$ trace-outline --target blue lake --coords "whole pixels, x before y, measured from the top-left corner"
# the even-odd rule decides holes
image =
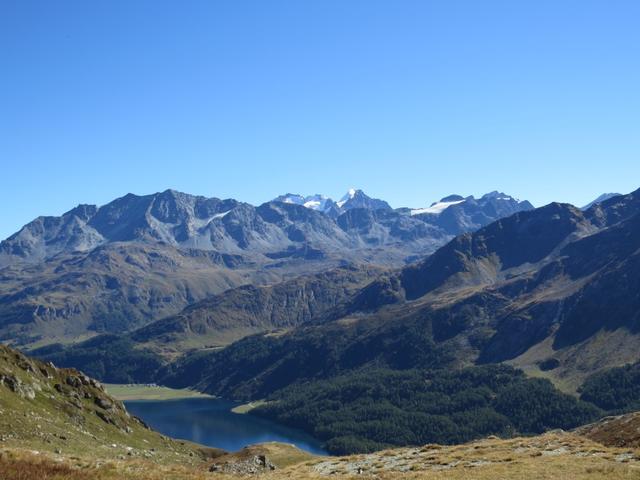
[[[321,447],[321,442],[303,432],[280,425],[268,420],[245,414],[235,414],[229,410],[238,404],[224,400],[209,398],[186,399],[159,401],[144,401],[140,400],[124,402],[129,412],[145,421],[149,426],[170,437],[193,441],[207,446],[219,448],[229,451],[236,451],[251,444],[274,441],[293,444],[299,448],[315,454],[327,454]]]

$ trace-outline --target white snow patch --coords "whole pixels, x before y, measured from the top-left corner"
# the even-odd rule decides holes
[[[331,199],[323,195],[319,194],[304,197],[301,195],[292,194],[276,198],[283,203],[300,205],[313,210],[326,211],[331,201]]]
[[[304,207],[316,210],[321,208],[321,205],[323,205],[323,202],[316,200],[311,200],[313,201],[308,201],[303,204]]]
[[[283,203],[291,204],[295,204],[302,205],[305,201],[306,199],[300,195],[288,195],[283,198]]]
[[[202,219],[196,218],[198,217],[193,217],[190,222],[190,228],[198,230],[207,227],[213,220],[218,219],[224,218],[231,210],[215,214],[207,218]]]
[[[426,213],[431,214],[439,214],[451,206],[463,203],[466,200],[458,200],[460,201],[446,202],[437,202],[427,208],[418,209],[414,209],[409,212],[412,216]]]
[[[224,212],[218,213],[216,214],[211,217],[210,221],[214,219],[219,219],[224,218],[227,214],[231,212],[231,210],[229,210]]]

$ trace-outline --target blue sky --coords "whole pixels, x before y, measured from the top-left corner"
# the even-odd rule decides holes
[[[284,192],[324,193],[337,198],[353,185],[396,206],[424,206],[450,193],[478,194],[497,189],[540,205],[554,200],[582,204],[605,191],[627,192],[640,187],[640,2],[616,0],[429,1],[425,0],[193,1],[129,0],[104,2],[0,0],[0,167],[2,171],[0,237],[5,237],[39,214],[59,214],[79,203],[103,204],[128,192],[143,194],[170,188],[208,196],[232,197],[258,204]]]

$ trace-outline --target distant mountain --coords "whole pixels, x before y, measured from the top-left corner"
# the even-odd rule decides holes
[[[471,196],[465,198],[459,195],[451,195],[446,197],[426,208],[408,210],[410,215],[440,228],[452,235],[473,231],[486,225],[497,219],[505,217],[521,211],[533,210],[533,205],[527,201],[521,201],[501,192],[495,191],[484,195],[478,199]]]
[[[257,207],[232,199],[207,198],[168,190],[163,192],[141,196],[128,194],[103,206],[81,205],[58,217],[38,217],[0,244],[0,340],[28,344],[66,340],[97,332],[120,332],[130,330],[178,313],[192,303],[248,283],[258,285],[325,271],[344,265],[370,264],[385,267],[398,267],[432,253],[458,233],[477,229],[496,219],[531,207],[527,202],[518,202],[506,196],[476,200],[471,197],[437,215],[425,214],[411,215],[410,209],[391,209],[386,202],[369,197],[360,190],[352,190],[338,203],[321,196],[303,197],[289,194]]]
[[[338,203],[320,195],[308,197],[289,194],[257,207],[231,199],[224,200],[194,196],[170,190],[146,196],[127,195],[103,206],[81,205],[58,217],[39,217],[0,244],[0,267],[20,263],[37,263],[62,253],[87,252],[97,247],[120,242],[129,242],[217,252],[234,255],[272,254],[280,250],[284,252],[296,244],[304,244],[324,251],[354,248],[354,239],[344,234],[353,224],[349,221],[338,221],[339,217],[352,210],[368,210],[374,217],[383,219],[377,245],[406,240],[407,236],[388,225],[402,223],[404,228],[423,230],[420,225],[425,223],[442,228],[439,236],[450,235],[478,228],[496,219],[534,207],[528,202],[520,202],[504,194],[493,192],[476,200],[472,197],[448,197],[426,209],[392,209],[385,201],[369,197],[361,190],[351,189]],[[412,219],[400,222],[399,216],[416,217]],[[423,235],[409,235],[415,239]]]
[[[272,201],[300,205],[310,209],[320,211],[335,218],[341,214],[355,208],[361,208],[371,210],[386,209],[390,210],[391,208],[388,203],[382,200],[369,197],[362,190],[351,188],[339,201],[335,202],[330,198],[323,195],[317,194],[306,197],[298,194],[287,194],[277,197]]]
[[[335,203],[329,198],[323,195],[317,194],[305,197],[301,195],[288,193],[277,197],[272,201],[299,205],[325,213],[329,212],[333,208],[335,208]]]
[[[617,193],[604,193],[598,197],[594,200],[582,207],[582,210],[586,210],[593,206],[594,204],[601,203],[609,199],[617,196],[621,196],[623,194]]]
[[[362,190],[352,188],[336,203],[331,198],[318,194],[306,197],[298,194],[288,194],[277,197],[272,201],[298,205],[314,210],[321,211],[335,218],[353,209],[363,209],[371,211],[384,210],[392,211],[411,216],[419,216],[422,221],[434,224],[441,223],[442,228],[453,230],[457,233],[481,226],[486,224],[494,219],[523,210],[534,209],[533,205],[527,201],[520,201],[506,194],[496,191],[487,194],[478,199],[471,196],[450,195],[424,208],[404,208],[392,209],[386,201],[369,197]],[[458,206],[448,212],[439,223],[437,217],[453,206]]]
[[[430,207],[424,208],[415,209],[411,210],[410,214],[412,215],[429,214],[438,215],[451,206],[460,204],[465,202],[465,198],[459,195],[454,194],[443,198],[440,201],[432,203]],[[470,200],[474,197],[469,197]]]
[[[391,209],[388,203],[382,200],[372,198],[368,196],[360,189],[351,189],[337,202],[337,206],[344,212],[356,208],[360,208],[372,210],[387,209]]]

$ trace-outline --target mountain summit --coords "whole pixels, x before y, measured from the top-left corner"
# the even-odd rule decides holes
[[[276,197],[272,202],[279,202],[300,205],[310,209],[323,212],[335,218],[339,215],[349,210],[356,208],[363,208],[371,210],[386,209],[392,209],[386,201],[369,197],[360,189],[351,188],[340,200],[336,202],[326,196],[319,194],[308,196],[290,193]]]
[[[392,209],[386,201],[369,197],[362,190],[351,188],[337,203],[338,207],[343,211],[345,211],[356,208],[363,208],[371,210],[388,209]]]
[[[307,197],[297,194],[288,193],[277,197],[272,201],[290,204],[300,205],[310,209],[320,211],[324,213],[328,212],[335,204],[330,198],[320,194],[315,194]]]

